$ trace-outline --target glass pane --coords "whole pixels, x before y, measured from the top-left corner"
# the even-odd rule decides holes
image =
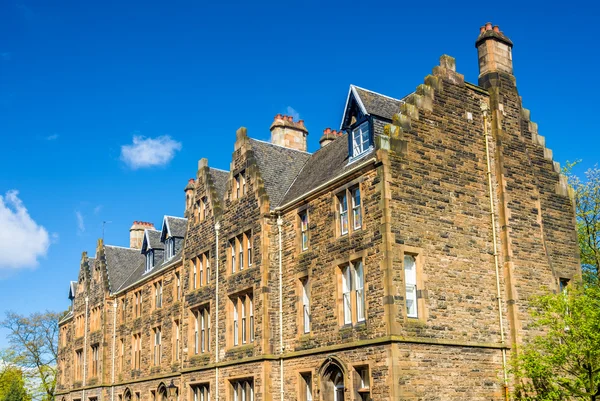
[[[414,257],[410,255],[406,255],[404,258],[405,279],[407,285],[416,285],[416,268],[415,259]]]
[[[346,293],[343,295],[344,315],[344,324],[351,323],[351,310],[350,293]]]

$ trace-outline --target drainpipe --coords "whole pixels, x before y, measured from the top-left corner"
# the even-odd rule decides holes
[[[214,333],[215,331],[215,351],[216,349],[215,358],[216,369],[215,372],[215,384],[216,388],[215,401],[219,401],[219,369],[218,365],[219,359],[219,236],[220,224],[218,221],[215,225],[216,242],[215,259],[216,281],[215,286],[216,302],[215,319],[216,323]]]
[[[84,331],[84,347],[83,351],[84,361],[82,369],[83,369],[82,385],[84,388],[86,384],[87,360],[87,347],[88,325],[88,312],[89,298],[87,295],[85,298],[85,308]],[[85,400],[85,388],[82,391],[82,399]]]
[[[114,310],[113,323],[113,328],[112,351],[112,365],[111,372],[112,370],[111,377],[111,401],[114,401],[114,394],[115,372],[115,358],[116,336],[116,320],[118,303],[116,297],[113,306]]]
[[[283,354],[284,350],[283,339],[283,304],[282,297],[283,293],[282,272],[282,228],[283,220],[280,214],[278,214],[277,223],[278,228],[279,246],[279,314],[279,325],[280,331],[279,335],[280,347],[280,400],[283,401],[284,399],[284,377]]]
[[[486,172],[487,176],[490,204],[490,210],[493,241],[493,253],[495,266],[496,284],[498,308],[498,315],[501,340],[503,346],[505,342],[504,327],[502,312],[502,303],[499,270],[499,256],[497,248],[496,225],[496,216],[494,207],[493,192],[493,188],[490,163],[489,143],[489,136],[487,127],[489,107],[486,103],[481,103],[481,109],[483,112],[484,134],[486,155],[487,170]],[[505,400],[509,401],[509,395],[507,367],[506,349],[502,347],[503,378],[504,380]]]

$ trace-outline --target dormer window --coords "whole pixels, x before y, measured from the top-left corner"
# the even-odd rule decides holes
[[[166,261],[170,259],[174,256],[175,252],[175,248],[174,239],[173,237],[170,237],[166,239],[165,244],[166,249],[165,250],[165,258],[164,260]]]
[[[148,250],[146,253],[146,272],[150,271],[154,266],[154,255],[153,250]]]
[[[357,127],[352,130],[352,157],[354,158],[369,150],[370,144],[370,137],[369,122],[365,121]]]

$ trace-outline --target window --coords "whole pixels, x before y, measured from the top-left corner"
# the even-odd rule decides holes
[[[91,309],[90,314],[90,331],[92,332],[96,331],[100,329],[100,323],[101,309],[100,307],[96,307]]]
[[[195,289],[209,284],[211,271],[210,266],[210,252],[208,251],[203,253],[194,259],[193,264],[193,268],[194,270],[192,279],[193,281],[193,288]]]
[[[79,380],[78,381],[82,379],[83,358],[83,351],[84,350],[80,349],[75,352],[75,364],[74,362],[75,368],[75,380]]]
[[[210,399],[209,384],[207,382],[206,384],[192,385],[193,401],[210,401]]]
[[[62,326],[60,332],[60,338],[61,346],[66,346],[67,340],[67,326]]]
[[[173,360],[176,361],[180,360],[180,337],[179,322],[180,321],[176,320],[173,323],[173,332],[172,336],[173,340]]]
[[[364,287],[364,268],[362,260],[357,260],[345,265],[340,268],[341,277],[342,309],[343,324],[346,325],[365,321],[366,317],[365,292]]]
[[[253,298],[251,292],[230,297],[232,318],[232,332],[233,336],[232,341],[233,346],[250,342],[254,342],[254,325],[253,302]]]
[[[231,273],[236,273],[237,271],[241,271],[252,266],[253,255],[252,236],[251,231],[249,231],[232,238],[229,242],[230,249],[229,256],[230,260],[229,262],[231,269]]]
[[[309,289],[309,285],[308,276],[300,280],[301,286],[302,312],[301,310],[302,316],[302,332],[305,334],[310,332],[310,306]]]
[[[142,291],[140,290],[135,292],[134,296],[135,300],[135,306],[134,310],[136,318],[141,316],[142,308]]]
[[[233,381],[231,383],[232,391],[232,395],[231,399],[234,401],[254,401],[253,380],[252,378],[248,379],[245,379]]]
[[[404,255],[404,271],[405,275],[406,297],[406,306],[407,316],[411,318],[418,318],[417,290],[417,278],[415,257],[411,255]]]
[[[126,305],[127,307],[127,299],[128,298],[124,297],[123,298],[121,301],[121,322],[123,325],[126,321],[126,319],[127,313],[126,315],[127,310]]]
[[[142,338],[140,333],[138,333],[133,335],[132,348],[133,353],[132,357],[133,361],[132,366],[133,364],[133,369],[136,370],[140,369],[141,365],[141,347],[142,345],[141,340]]]
[[[570,280],[566,278],[560,278],[559,281],[559,289],[561,293],[566,293]]]
[[[367,366],[355,367],[355,378],[357,395],[356,399],[358,400],[365,401],[370,400],[370,382],[369,367]]]
[[[301,236],[301,250],[304,251],[308,249],[309,245],[309,241],[308,222],[309,224],[308,216],[308,212],[309,211],[305,210],[299,213],[300,224]]]
[[[175,297],[178,302],[181,298],[181,276],[179,272],[176,272],[175,275],[176,294],[176,296]]]
[[[300,396],[299,401],[313,401],[312,386],[312,375],[309,373],[302,373],[300,383]]]
[[[197,258],[196,258],[191,261],[192,269],[192,275],[191,273],[192,282],[191,286],[193,289],[197,289],[198,276],[197,271]]]
[[[155,300],[155,308],[161,308],[162,306],[162,293],[163,289],[162,285],[162,281],[159,281],[154,284]]]
[[[369,149],[370,145],[370,140],[369,123],[370,122],[366,121],[360,125],[352,130],[352,157],[354,158],[360,155]]]
[[[75,329],[76,337],[81,337],[84,335],[85,327],[85,320],[83,315],[80,315],[75,318]]]
[[[234,178],[234,199],[238,199],[240,198],[247,193],[247,187],[246,182],[245,171],[241,171],[241,172],[235,175]]]
[[[210,351],[210,330],[211,326],[209,306],[205,306],[193,311],[194,319],[194,350],[195,354],[204,353]]]
[[[150,271],[154,266],[154,254],[153,250],[148,250],[146,253],[146,272]]]
[[[119,366],[120,372],[123,372],[124,371],[125,363],[125,340],[126,339],[122,338],[120,340],[120,362]]]
[[[95,377],[98,375],[98,371],[99,351],[99,346],[100,345],[96,344],[91,346],[91,354],[92,358],[91,369],[91,377]]]
[[[350,230],[355,231],[362,228],[362,214],[361,195],[359,186],[356,186],[349,189],[344,190],[337,195],[338,221],[338,232],[341,236],[348,234]],[[351,214],[348,213],[348,198],[350,198]]]
[[[164,260],[167,261],[173,257],[174,257],[175,253],[175,241],[173,237],[170,237],[166,239],[165,244],[166,249],[165,250]]]
[[[154,346],[153,350],[154,364],[155,366],[159,366],[161,361],[162,353],[162,338],[161,327],[159,326],[154,329]]]
[[[208,203],[207,197],[203,197],[200,202],[199,220],[202,221],[207,217]]]

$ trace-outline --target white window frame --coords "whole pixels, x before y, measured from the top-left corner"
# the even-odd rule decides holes
[[[305,210],[300,213],[301,236],[301,247],[302,251],[308,250],[309,244],[308,242],[309,240],[308,232],[309,220],[308,210]]]
[[[349,219],[348,210],[347,191],[345,190],[338,196],[339,210],[339,217],[340,231],[341,235],[346,235],[349,231]]]
[[[231,260],[231,268],[232,274],[235,273],[236,273],[236,252],[235,243],[236,241],[234,237],[230,242]]]
[[[367,120],[352,130],[351,134],[352,136],[352,158],[355,158],[361,155],[370,149],[370,132],[369,121]]]
[[[310,333],[310,309],[309,286],[309,281],[306,277],[302,282],[302,292],[303,312],[302,310],[303,316],[303,330],[304,334]]]
[[[160,365],[162,350],[162,338],[161,327],[159,326],[154,329],[154,363],[155,367]]]
[[[343,306],[344,324],[352,324],[352,310],[351,291],[352,287],[351,274],[351,265],[349,264],[344,266],[342,270],[342,289],[343,301],[342,299]]]
[[[245,234],[245,236],[247,243],[247,253],[248,267],[251,267],[252,265],[252,234],[253,233],[249,232]]]
[[[353,229],[356,230],[360,229],[362,226],[361,200],[360,186],[355,187],[350,189],[350,193],[352,201],[352,219]],[[358,197],[355,196],[358,195]]]
[[[146,252],[146,272],[151,271],[154,266],[154,253],[152,249]]]
[[[416,257],[412,255],[404,255],[404,268],[405,280],[406,294],[405,298],[406,302],[406,309],[407,317],[412,318],[418,318],[417,275],[417,268]],[[408,301],[412,302],[410,306]]]
[[[362,322],[366,320],[365,294],[364,287],[365,282],[364,275],[364,268],[362,260],[359,260],[351,264],[354,274],[354,283],[353,281],[356,297],[357,322]]]
[[[233,330],[234,342],[234,346],[237,346],[239,343],[239,324],[238,307],[239,297],[235,297],[233,301],[233,325],[234,323]]]

